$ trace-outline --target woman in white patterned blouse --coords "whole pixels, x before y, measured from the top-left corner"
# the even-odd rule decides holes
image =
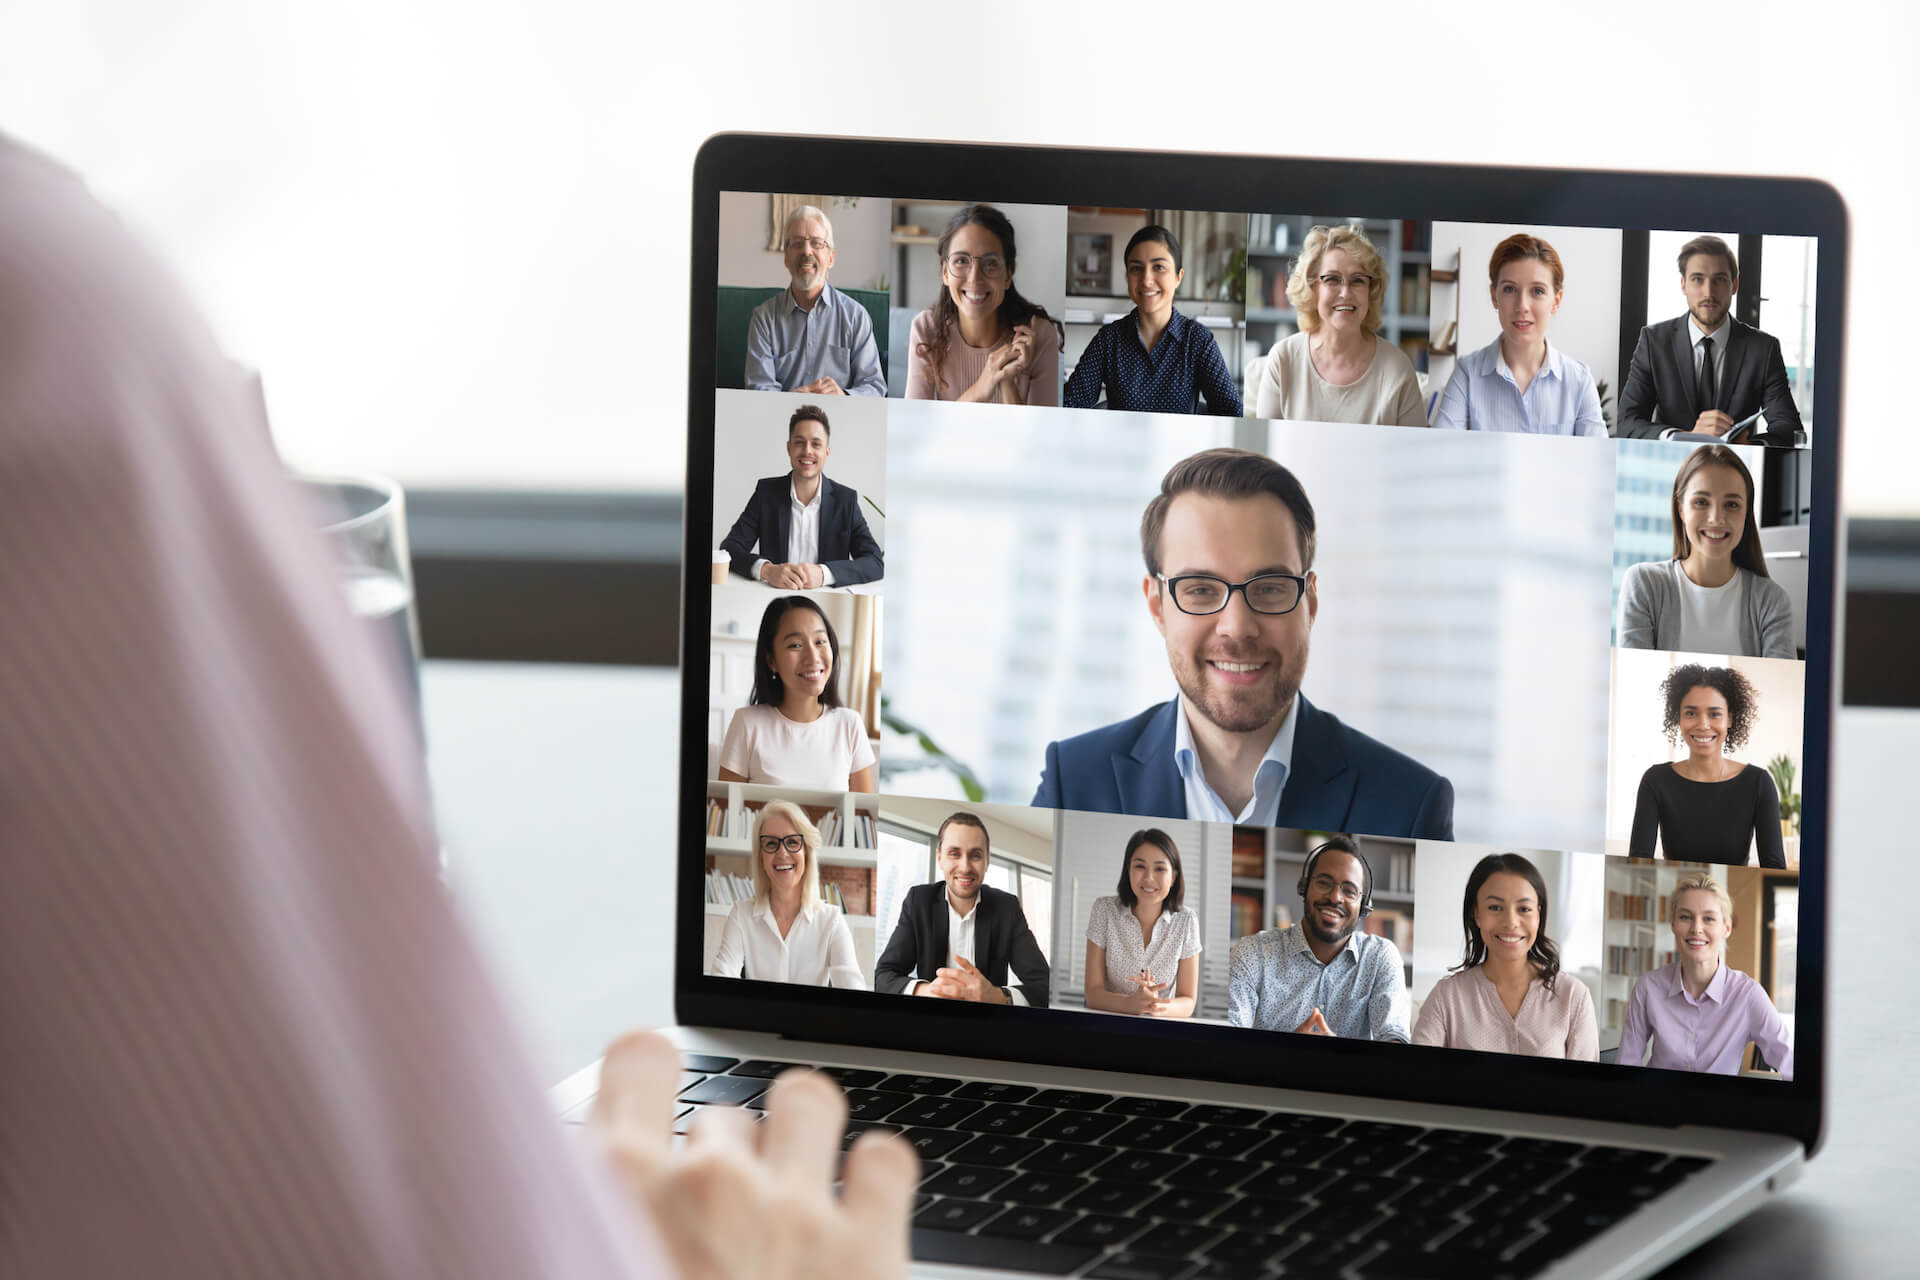
[[[1128,841],[1116,895],[1099,898],[1093,903],[1087,934],[1085,1001],[1089,1009],[1158,1017],[1191,1018],[1196,1003],[1201,942],[1197,913],[1182,906],[1185,886],[1178,849],[1169,835],[1158,828],[1135,831]]]

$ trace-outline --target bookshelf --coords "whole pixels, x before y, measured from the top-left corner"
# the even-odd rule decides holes
[[[1606,899],[1602,964],[1603,1006],[1597,1010],[1603,1048],[1618,1044],[1633,986],[1644,973],[1665,966],[1673,956],[1672,936],[1668,921],[1672,889],[1679,879],[1697,869],[1694,865],[1609,857],[1605,877]]]
[[[1381,335],[1405,350],[1419,371],[1427,370],[1431,279],[1431,222],[1423,221],[1296,215],[1253,214],[1250,219],[1246,297],[1246,337],[1249,351],[1270,352],[1276,343],[1299,329],[1299,316],[1286,298],[1286,281],[1296,263],[1307,232],[1312,225],[1360,224],[1386,262],[1387,288],[1383,306]]]
[[[823,887],[836,883],[849,902],[866,910],[845,912],[863,970],[871,976],[874,959],[874,920],[871,913],[876,891],[875,874],[879,796],[871,794],[710,780],[707,785],[705,870],[751,878],[751,851],[749,836],[753,812],[770,800],[785,799],[801,806],[822,833],[823,843],[816,856]],[[704,956],[710,961],[731,903],[713,900],[714,890],[710,885],[705,909]]]
[[[1448,265],[1432,267],[1431,273],[1430,321],[1431,325],[1428,369],[1429,409],[1429,426],[1434,422],[1438,395],[1443,391],[1457,361],[1461,291],[1460,284],[1460,248],[1453,247],[1445,260]]]

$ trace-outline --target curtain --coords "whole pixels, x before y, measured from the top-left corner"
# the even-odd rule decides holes
[[[843,697],[847,705],[859,712],[865,722],[869,737],[877,736],[879,728],[878,715],[877,627],[879,599],[868,595],[855,595],[850,598],[853,608],[853,622],[842,645],[841,662],[845,678]]]
[[[1246,246],[1246,216],[1226,213],[1179,210],[1153,210],[1150,219],[1171,231],[1181,244],[1186,277],[1176,294],[1176,298],[1191,299],[1218,298],[1234,252]]]
[[[794,210],[810,205],[823,211],[827,209],[831,198],[820,195],[773,194],[770,198],[771,219],[769,233],[768,251],[782,253],[785,247],[785,231],[788,221]]]

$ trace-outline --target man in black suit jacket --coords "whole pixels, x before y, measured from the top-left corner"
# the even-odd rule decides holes
[[[1801,422],[1792,394],[1778,340],[1730,315],[1730,302],[1738,287],[1738,268],[1731,248],[1716,236],[1699,236],[1686,243],[1679,256],[1682,288],[1689,314],[1643,328],[1635,348],[1620,403],[1619,436],[1663,438],[1678,432],[1721,436],[1757,411],[1764,412],[1768,430],[1751,442],[1792,447]]]
[[[942,880],[909,889],[898,921],[875,968],[876,992],[1041,1007],[1049,1004],[1050,968],[1028,925],[1018,897],[984,885],[991,839],[980,817],[958,811],[945,819],[935,837],[936,865]],[[1008,969],[1019,985],[1008,987]]]
[[[883,556],[862,515],[856,490],[825,477],[823,468],[830,453],[830,425],[824,411],[809,404],[796,410],[790,419],[787,444],[791,472],[757,481],[754,494],[720,546],[730,555],[733,571],[783,590],[802,590],[870,582],[883,577]]]

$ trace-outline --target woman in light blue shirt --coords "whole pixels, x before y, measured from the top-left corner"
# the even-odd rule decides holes
[[[1590,436],[1607,435],[1595,382],[1587,365],[1549,345],[1546,332],[1561,303],[1564,273],[1559,255],[1547,241],[1531,235],[1514,234],[1496,246],[1489,263],[1490,293],[1502,330],[1496,342],[1460,357],[1441,397],[1434,426],[1451,429]]]

